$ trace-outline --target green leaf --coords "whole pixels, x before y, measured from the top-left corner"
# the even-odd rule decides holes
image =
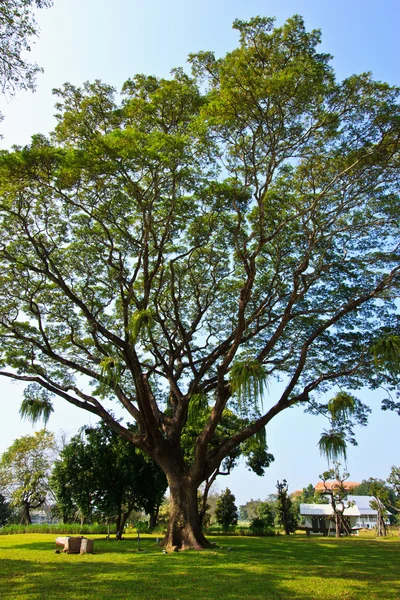
[[[346,461],[347,459],[347,446],[345,441],[344,436],[341,432],[331,431],[324,431],[321,436],[320,440],[318,444],[321,455],[323,455],[327,458],[328,462],[336,460],[341,457]]]
[[[120,380],[123,368],[120,360],[113,357],[108,356],[104,357],[100,363],[101,370],[101,374],[104,379],[104,384],[105,382],[107,386],[113,384],[114,390]]]
[[[208,400],[206,394],[202,393],[198,393],[200,394],[195,394],[190,398],[188,412],[188,423],[192,425],[196,423],[199,417],[208,407]]]
[[[142,309],[134,312],[130,320],[129,327],[129,331],[131,339],[134,344],[137,342],[139,335],[142,330],[146,330],[149,334],[154,326],[154,318],[155,314],[153,310],[149,309]]]
[[[391,373],[396,374],[400,372],[400,335],[390,335],[379,340],[370,348],[373,355],[375,364],[378,369],[382,368]]]
[[[19,413],[21,417],[30,421],[33,425],[42,419],[45,425],[46,425],[53,410],[51,399],[50,401],[51,396],[48,391],[42,388],[39,384],[34,383],[27,386],[23,393],[24,397],[20,407]]]
[[[264,366],[256,360],[249,360],[245,361],[238,361],[233,364],[230,373],[230,379],[229,381],[232,393],[237,396],[239,408],[251,404],[257,406],[262,403],[262,397],[266,384],[267,374]]]
[[[343,392],[338,392],[328,403],[328,408],[332,416],[332,420],[336,420],[340,418],[347,420],[350,418],[354,411],[356,404],[356,398],[350,394]]]

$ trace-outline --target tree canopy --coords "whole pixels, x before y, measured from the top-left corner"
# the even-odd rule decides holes
[[[17,439],[13,443],[1,457],[0,462],[0,488],[12,506],[21,510],[21,520],[26,523],[31,523],[30,511],[40,507],[44,504],[50,493],[49,477],[56,450],[56,446],[53,434],[43,429],[31,435],[27,435]]]
[[[240,38],[238,47],[219,59],[210,51],[191,55],[192,76],[176,68],[169,80],[139,74],[126,81],[118,98],[113,88],[99,81],[79,87],[69,84],[57,90],[58,125],[50,136],[36,135],[29,146],[0,154],[0,214],[2,233],[0,252],[0,313],[1,375],[27,382],[25,412],[49,413],[55,395],[103,419],[115,431],[154,458],[167,474],[172,500],[168,545],[199,547],[206,542],[196,527],[197,489],[236,447],[257,434],[263,440],[263,429],[278,413],[298,404],[311,413],[328,415],[333,423],[322,449],[328,453],[354,439],[353,424],[366,422],[367,409],[355,395],[349,410],[321,401],[320,394],[338,386],[353,392],[365,385],[395,390],[400,371],[385,368],[374,358],[373,345],[395,333],[399,325],[396,304],[399,292],[398,195],[400,133],[399,89],[361,73],[336,82],[329,55],[318,52],[320,31],[306,31],[302,18],[297,15],[278,28],[269,17],[234,22]],[[207,417],[193,440],[189,461],[182,445],[189,426],[206,409]],[[217,430],[228,409],[244,420],[238,430],[220,436]],[[118,403],[139,426],[134,433],[107,408],[109,399]]]

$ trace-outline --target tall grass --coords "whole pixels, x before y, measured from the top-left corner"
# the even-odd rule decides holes
[[[5,526],[0,528],[0,535],[21,534],[33,534],[37,533],[50,534],[69,534],[73,535],[82,534],[108,534],[108,526],[101,524],[86,524],[88,525],[55,523],[53,524],[34,524],[28,525],[14,524]],[[116,529],[115,524],[112,524],[109,529],[111,534],[116,534]]]

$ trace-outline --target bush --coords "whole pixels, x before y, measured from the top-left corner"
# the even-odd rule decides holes
[[[265,520],[260,517],[256,517],[252,519],[247,535],[271,536],[275,535],[274,528]]]

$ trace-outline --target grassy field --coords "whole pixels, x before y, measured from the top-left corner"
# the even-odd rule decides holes
[[[0,598],[87,600],[85,599],[192,600],[225,600],[315,599],[400,599],[400,542],[398,536],[379,540],[372,537],[344,539],[307,537],[302,535],[275,538],[217,537],[213,538],[217,545],[216,549],[199,552],[187,552],[164,555],[156,545],[154,537],[144,536],[141,545],[144,551],[138,552],[136,539],[131,537],[119,542],[95,535],[95,555],[77,555],[55,554],[54,535],[46,534],[0,535]]]

